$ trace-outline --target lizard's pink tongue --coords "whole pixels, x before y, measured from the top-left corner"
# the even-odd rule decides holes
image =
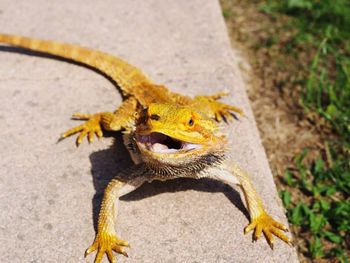
[[[158,143],[156,143],[152,145],[152,147],[153,151],[158,152],[160,152],[168,149],[168,147],[166,145]]]
[[[158,143],[156,143],[152,145],[150,150],[156,153],[162,153],[166,154],[178,152],[178,150],[176,149],[169,149],[168,146]]]

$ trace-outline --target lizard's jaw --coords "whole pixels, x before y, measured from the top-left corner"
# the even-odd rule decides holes
[[[146,135],[140,135],[136,138],[138,146],[143,149],[154,153],[163,154],[167,154],[186,153],[191,151],[200,149],[203,145],[182,141],[174,138],[164,134],[156,132],[151,133]]]
[[[143,162],[154,172],[161,178],[170,176],[173,178],[192,175],[197,173],[207,167],[219,164],[223,160],[226,149],[225,145],[227,144],[226,139],[223,137],[211,144],[199,144],[198,142],[188,141],[183,141],[178,137],[174,138],[169,133],[153,131],[149,133],[137,133],[131,134],[130,143],[134,146],[130,148],[133,157],[135,152],[137,157],[136,162]]]

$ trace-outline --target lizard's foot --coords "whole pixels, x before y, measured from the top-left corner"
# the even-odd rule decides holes
[[[235,113],[237,113],[243,116],[244,115],[242,110],[236,107],[217,101],[212,101],[211,103],[211,107],[215,115],[215,117],[216,121],[220,122],[222,121],[226,122],[231,119],[235,119],[238,120],[238,118]]]
[[[76,113],[74,114],[73,114],[72,118],[78,120],[86,120],[86,122],[67,131],[61,135],[60,140],[77,133],[80,132],[80,133],[76,140],[76,145],[79,146],[86,135],[90,144],[94,139],[94,133],[99,138],[103,136],[101,125],[100,125],[102,114],[86,114]]]
[[[94,263],[100,263],[103,257],[104,253],[106,253],[108,258],[111,263],[115,263],[116,262],[116,258],[113,254],[112,250],[127,257],[128,257],[128,254],[124,251],[124,247],[129,247],[129,246],[128,242],[120,239],[114,234],[111,234],[107,232],[103,232],[105,233],[98,234],[95,239],[93,243],[85,252],[85,257],[94,251],[97,250],[97,252]]]
[[[222,92],[209,96],[198,96],[197,99],[209,105],[211,111],[214,115],[214,117],[217,122],[221,122],[222,121],[226,122],[231,119],[238,119],[236,115],[236,113],[243,116],[244,114],[242,110],[238,108],[218,101],[221,97],[226,96],[229,94],[226,92]]]
[[[254,229],[255,229],[253,237],[255,241],[256,240],[260,237],[262,232],[263,232],[266,239],[271,248],[273,249],[273,238],[272,234],[276,236],[285,242],[290,245],[292,245],[292,243],[289,237],[282,233],[281,230],[286,231],[284,232],[288,231],[287,227],[284,225],[276,221],[270,216],[265,212],[263,212],[260,216],[256,218],[246,227],[245,226],[244,232],[245,234],[249,232]]]

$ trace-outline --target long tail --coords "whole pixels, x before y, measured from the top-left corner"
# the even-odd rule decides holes
[[[108,54],[98,51],[92,50],[75,45],[68,44],[51,41],[42,40],[12,35],[0,34],[0,43],[5,43],[14,46],[58,56],[64,58],[68,59],[90,66],[97,69],[105,74],[115,81],[121,89],[125,95],[130,94],[134,88],[142,83],[152,83],[140,70],[124,61],[123,60]]]

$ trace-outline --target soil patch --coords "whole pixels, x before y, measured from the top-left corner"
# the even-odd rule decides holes
[[[248,61],[249,65],[242,61],[241,68],[246,81],[248,94],[260,133],[277,186],[279,190],[286,189],[291,190],[292,195],[297,193],[283,184],[283,176],[286,169],[295,167],[293,158],[305,148],[310,150],[309,158],[318,153],[324,146],[317,127],[306,118],[300,102],[300,81],[305,78],[310,59],[314,55],[302,50],[294,50],[288,55],[281,51],[288,48],[288,44],[295,34],[292,28],[286,28],[287,16],[272,17],[260,12],[261,1],[220,0],[230,37],[234,48],[239,50],[244,60]],[[299,257],[302,262],[310,261],[302,253],[306,244],[304,240],[309,238],[292,226],[295,240],[299,251]],[[293,52],[299,52],[297,56],[293,56]],[[304,60],[299,59],[304,56]]]

